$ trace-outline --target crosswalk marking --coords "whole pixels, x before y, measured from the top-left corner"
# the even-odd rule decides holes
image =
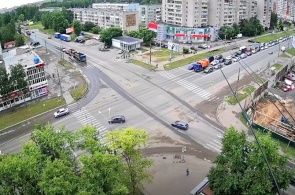
[[[212,141],[211,141],[204,146],[205,147],[208,149],[215,151],[220,153],[222,149],[222,142],[221,144],[223,137],[223,135],[219,134],[217,134],[215,140],[213,137]]]
[[[166,71],[163,71],[159,73],[160,75],[161,76],[176,83],[181,86],[185,88],[203,98],[208,101],[214,101],[219,99],[218,97],[212,94],[196,85],[184,79],[180,79],[175,75]]]

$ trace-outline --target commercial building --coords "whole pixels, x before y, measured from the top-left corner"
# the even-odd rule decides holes
[[[27,48],[23,47],[24,48],[16,48],[2,54],[4,63],[2,64],[6,69],[9,74],[10,72],[10,67],[18,64],[22,65],[24,69],[26,74],[26,78],[28,82],[28,86],[27,93],[24,94],[17,90],[13,91],[9,96],[9,97],[4,100],[0,98],[0,111],[1,111],[24,102],[44,96],[48,94],[48,83],[45,74],[44,68],[45,64],[35,52],[31,51],[28,52]]]
[[[200,42],[211,41],[215,41],[217,38],[216,33],[217,35],[218,29],[219,28],[213,27],[185,27],[175,26],[167,24],[161,23],[149,23],[149,26],[148,24],[149,29],[155,31],[157,34],[156,41],[160,42],[165,40],[169,41],[178,42],[185,42],[190,41],[194,43]]]
[[[209,25],[218,27],[225,26],[230,26],[234,24],[234,23],[239,24],[240,20],[244,19],[248,19],[252,17],[257,15],[257,0],[209,0]]]
[[[258,0],[257,3],[257,18],[263,26],[269,28],[270,26],[270,21],[272,8],[272,4],[270,0]]]
[[[208,25],[208,0],[162,0],[162,22],[172,25],[184,26],[189,27],[204,27]]]
[[[138,49],[140,48],[140,44],[144,41],[141,39],[139,39],[127,36],[121,36],[112,39],[112,46],[128,52],[134,50]]]
[[[149,22],[156,21],[160,21],[161,19],[161,11],[162,5],[155,4],[153,5],[140,5],[139,17],[142,24],[146,24],[146,26]]]
[[[138,15],[138,11],[121,10],[104,8],[103,9],[85,8],[74,8],[69,10],[73,11],[73,15],[74,19],[79,21],[82,23],[88,22],[86,21],[92,22],[102,28],[116,27],[120,27],[123,30],[129,31],[134,30],[138,30],[139,26]]]

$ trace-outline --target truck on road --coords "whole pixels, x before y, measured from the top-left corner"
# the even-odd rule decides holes
[[[61,33],[56,32],[54,35],[55,38],[60,39]]]
[[[197,72],[203,71],[205,69],[210,65],[210,60],[204,59],[205,60],[201,60],[197,61],[193,68],[194,68],[194,71]]]
[[[67,42],[71,41],[71,36],[70,35],[62,34],[60,36],[60,40],[67,41]]]
[[[73,57],[77,60],[81,62],[86,62],[86,55],[82,53],[78,52],[75,52]]]

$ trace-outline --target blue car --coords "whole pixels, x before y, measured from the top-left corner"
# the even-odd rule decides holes
[[[188,66],[188,70],[193,70],[195,65],[196,64],[192,64]]]

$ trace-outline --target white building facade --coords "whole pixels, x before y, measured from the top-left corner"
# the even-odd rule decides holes
[[[162,0],[162,22],[172,25],[184,26],[189,27],[204,27],[208,25],[208,0]]]
[[[155,5],[140,5],[139,16],[139,20],[140,20],[142,24],[146,24],[146,25],[150,22],[156,21],[157,22],[161,20],[161,11],[162,5],[158,4],[153,4]]]
[[[225,26],[230,26],[234,24],[234,23],[239,24],[239,22],[243,19],[248,19],[252,17],[257,15],[257,0],[209,0],[209,25],[212,26],[218,27]]]
[[[86,21],[92,22],[96,25],[102,28],[117,27],[121,28],[123,30],[129,31],[134,30],[138,30],[139,26],[138,15],[138,11],[134,11],[111,9],[105,9],[83,8],[74,8],[70,10],[72,10],[74,19],[79,21],[82,23],[88,22]]]
[[[17,48],[6,52],[3,54],[3,58],[5,67],[8,73],[10,73],[10,66],[13,66],[17,64],[21,64],[25,71],[28,84],[28,88],[25,94],[21,93],[20,91],[16,90],[9,94],[9,97],[4,100],[0,94],[0,111],[7,109],[13,106],[18,105],[27,101],[48,95],[48,82],[46,78],[45,69],[45,64],[34,51],[26,52],[25,53],[25,49]]]
[[[272,9],[272,4],[271,0],[258,0],[257,3],[257,18],[263,26],[269,28],[270,26],[270,21]]]

